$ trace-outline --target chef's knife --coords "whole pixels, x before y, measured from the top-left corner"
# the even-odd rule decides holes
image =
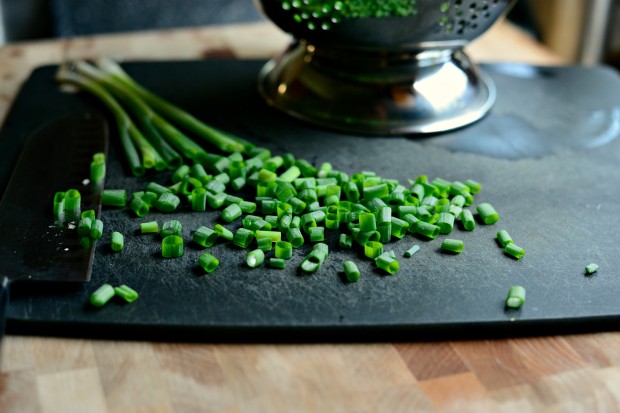
[[[55,281],[85,282],[90,279],[94,248],[85,248],[80,244],[74,224],[54,225],[53,200],[55,192],[76,188],[81,194],[81,210],[94,209],[99,217],[101,206],[101,187],[95,188],[88,181],[93,154],[100,152],[107,153],[108,143],[108,128],[105,120],[100,114],[85,113],[55,120],[36,131],[25,144],[0,202],[0,339],[3,335],[9,296],[9,287],[14,282]]]

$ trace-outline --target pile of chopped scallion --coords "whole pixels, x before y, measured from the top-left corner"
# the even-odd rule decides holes
[[[413,235],[422,240],[431,240],[451,233],[457,224],[465,231],[473,231],[477,225],[473,213],[474,197],[481,189],[481,184],[473,180],[453,181],[421,175],[404,183],[366,171],[349,175],[326,162],[316,166],[289,153],[275,155],[269,150],[209,126],[141,86],[111,60],[103,59],[93,65],[82,61],[63,64],[57,73],[57,81],[72,84],[91,93],[110,109],[117,122],[119,137],[133,175],[142,176],[148,169],[172,171],[168,182],[151,182],[141,191],[132,193],[129,203],[123,190],[104,190],[104,204],[129,208],[136,217],[145,218],[152,209],[172,213],[185,203],[195,212],[219,211],[221,221],[212,228],[202,227],[194,229],[192,242],[208,250],[218,240],[224,240],[249,251],[245,260],[250,269],[264,265],[277,269],[284,268],[296,249],[310,243],[313,247],[301,264],[301,270],[314,273],[329,256],[326,237],[337,232],[339,249],[357,248],[387,274],[396,274],[401,266],[394,252],[386,248],[391,242]],[[162,256],[171,258],[183,256],[183,241],[180,235],[181,221],[171,220],[162,229]],[[480,203],[474,208],[479,222],[487,225],[498,223],[499,215],[489,203]],[[520,260],[525,251],[507,240],[505,230],[497,238],[508,255]],[[208,274],[219,266],[218,258],[207,252],[200,257],[198,263]],[[459,239],[446,239],[441,247],[446,253],[459,254],[465,246]],[[348,281],[357,281],[361,274],[353,261],[344,261],[343,270]],[[189,133],[207,142],[216,153],[209,152],[189,137]],[[142,232],[159,232],[159,223],[142,223]],[[411,257],[420,247],[414,244],[404,256]],[[116,249],[121,251],[120,236],[116,236]],[[91,179],[101,179],[101,169]]]

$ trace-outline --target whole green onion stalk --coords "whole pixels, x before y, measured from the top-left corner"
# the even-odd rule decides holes
[[[133,174],[136,176],[143,176],[146,170],[164,164],[163,159],[135,125],[123,108],[111,94],[105,89],[95,82],[76,72],[67,64],[62,64],[56,74],[56,79],[60,82],[73,84],[82,89],[92,94],[108,107],[114,116],[118,127],[119,136],[127,159]],[[141,151],[139,155],[137,150]]]
[[[185,111],[138,84],[115,62],[110,59],[104,58],[96,62],[98,67],[108,75],[108,80],[123,88],[132,92],[140,97],[149,105],[157,111],[177,124],[191,131],[222,151],[230,153],[237,152],[246,152],[252,145],[247,141],[210,126],[201,121]]]

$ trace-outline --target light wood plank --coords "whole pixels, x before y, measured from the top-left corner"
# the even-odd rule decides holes
[[[89,369],[71,370],[47,374],[37,375],[37,381],[38,396],[42,413],[82,413],[86,412],[91,413],[108,413],[105,397],[97,368],[87,368]]]

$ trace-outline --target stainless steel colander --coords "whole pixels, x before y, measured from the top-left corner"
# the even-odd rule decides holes
[[[327,127],[355,133],[384,135],[395,134],[436,133],[464,126],[479,119],[489,111],[495,99],[495,88],[491,80],[481,72],[462,50],[464,46],[488,29],[517,0],[259,0],[259,5],[263,12],[282,29],[292,34],[295,40],[283,54],[266,65],[259,75],[259,90],[268,103],[298,118]]]

